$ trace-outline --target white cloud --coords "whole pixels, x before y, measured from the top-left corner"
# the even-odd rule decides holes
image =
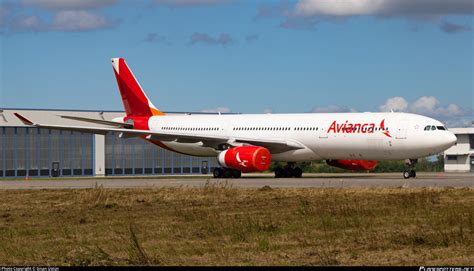
[[[0,6],[0,26],[3,25],[5,21],[7,16],[8,16],[10,12],[8,8],[4,6]]]
[[[414,102],[410,107],[410,112],[421,114],[424,114],[432,116],[447,117],[454,117],[461,116],[466,113],[466,112],[461,109],[458,105],[454,104],[450,104],[446,106],[441,106],[439,100],[432,96],[423,96]]]
[[[231,109],[227,107],[216,107],[218,108],[204,109],[199,112],[206,113],[230,113],[231,111]]]
[[[46,9],[63,9],[67,10],[88,9],[101,8],[107,6],[113,5],[119,2],[117,0],[22,0],[23,5],[28,6],[35,6]]]
[[[245,36],[245,41],[249,43],[251,43],[258,40],[260,38],[259,35],[255,34],[250,34]]]
[[[45,25],[39,17],[35,15],[30,15],[32,16],[27,16],[15,18],[12,22],[12,28],[16,30],[25,31],[40,31],[44,30]]]
[[[406,110],[408,106],[408,102],[402,97],[393,97],[389,99],[388,99],[384,105],[379,106],[379,110],[383,112],[398,111],[402,111],[402,112]]]
[[[383,112],[388,112],[392,110],[397,111],[404,112],[408,112],[432,116],[453,117],[462,115],[465,113],[458,105],[454,104],[449,104],[445,106],[440,105],[440,101],[436,97],[432,96],[422,96],[410,104],[402,97],[393,97],[388,99],[383,105],[379,106],[379,110]]]
[[[306,16],[324,15],[337,16],[343,16],[366,15],[372,14],[376,12],[384,4],[385,0],[334,0],[330,1],[324,0],[300,0],[295,6],[294,11],[295,15]]]
[[[145,38],[144,41],[150,43],[169,43],[168,39],[164,36],[157,33],[148,33]]]
[[[467,32],[472,30],[472,27],[468,25],[466,25],[458,24],[446,21],[443,21],[439,26],[441,30],[445,32],[445,33],[452,34],[462,32]]]
[[[87,31],[110,27],[119,23],[119,21],[108,19],[106,16],[88,11],[90,9],[99,8],[112,5],[118,2],[118,0],[22,0],[20,4],[12,5],[0,4],[0,20],[1,32],[6,33],[24,32],[29,31],[39,32],[60,31],[64,32]],[[38,12],[37,8],[45,9]],[[9,11],[13,8],[13,12]]]
[[[410,106],[410,111],[413,112],[427,114],[433,114],[436,110],[437,105],[438,107],[439,101],[435,97],[431,96],[424,96],[422,97],[421,97],[417,100],[411,105]]]
[[[471,0],[382,0],[299,0],[296,4],[293,11],[296,16],[358,16],[365,15],[388,16],[442,16],[449,15],[470,14],[474,14],[474,6]]]
[[[87,11],[60,11],[56,13],[51,27],[52,30],[63,31],[88,31],[111,26],[113,23],[109,21],[103,16],[94,14]]]
[[[215,38],[206,33],[201,33],[195,32],[197,33],[192,34],[188,43],[188,44],[192,45],[196,44],[201,43],[209,45],[220,45],[224,46],[229,45],[235,43],[235,40],[227,33],[223,33],[219,35],[219,36]]]
[[[263,5],[255,18],[280,16],[285,19],[279,25],[284,28],[316,30],[317,24],[323,21],[342,21],[333,19],[347,18],[359,16],[372,16],[380,18],[399,18],[429,21],[435,23],[443,32],[451,34],[472,31],[472,27],[468,24],[465,25],[445,20],[447,16],[451,20],[453,16],[474,14],[474,5],[472,0],[298,0],[291,6],[288,1],[281,1],[286,4]]]
[[[407,102],[403,97],[393,97],[388,99],[384,104],[379,107],[380,111],[386,112],[391,110],[419,114],[439,119],[444,122],[450,127],[460,127],[469,126],[473,119],[474,113],[472,109],[469,110],[463,109],[459,106],[455,104],[450,104],[443,106],[437,98],[432,96],[423,96],[411,103]]]
[[[440,115],[449,116],[459,116],[463,114],[463,111],[458,105],[454,104],[450,104],[446,107],[438,108],[438,111]]]
[[[269,108],[265,109],[264,110],[264,114],[272,114],[273,113],[273,109]]]

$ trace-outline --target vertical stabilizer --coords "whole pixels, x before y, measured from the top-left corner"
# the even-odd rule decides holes
[[[133,74],[125,62],[124,58],[112,58],[112,64],[117,81],[121,96],[125,109],[127,116],[142,116],[147,117],[151,116],[164,115],[161,111],[156,108],[148,98]]]

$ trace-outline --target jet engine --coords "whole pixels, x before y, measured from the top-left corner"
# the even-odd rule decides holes
[[[263,147],[255,146],[242,146],[238,147],[234,147],[221,152],[217,158],[219,164],[223,167],[235,169],[244,172],[254,172],[258,171],[261,172],[266,170],[269,168],[271,161],[271,155],[269,150]]]
[[[367,170],[369,171],[374,170],[377,165],[377,161],[373,160],[326,160],[327,164],[336,167],[349,170]]]

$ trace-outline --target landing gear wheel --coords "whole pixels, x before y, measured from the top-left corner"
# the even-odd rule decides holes
[[[288,163],[285,167],[278,166],[280,167],[275,168],[275,178],[293,178],[291,177],[297,178],[301,178],[303,173],[302,169],[299,167],[295,167],[295,163],[291,162],[292,163]]]
[[[222,168],[218,167],[220,168],[214,168],[213,173],[213,177],[216,178],[240,178],[242,173],[241,171],[228,168]]]
[[[283,171],[283,176],[286,178],[291,178],[293,175],[293,169],[289,168],[285,168]]]
[[[416,174],[415,167],[417,163],[418,160],[416,159],[409,159],[405,160],[406,169],[405,170],[403,173],[403,177],[406,179],[412,178],[416,178]]]
[[[276,178],[280,178],[284,177],[284,169],[280,167],[277,167],[275,170],[275,176]]]
[[[228,168],[225,168],[224,170],[223,177],[226,178],[231,178],[233,175],[233,170]]]
[[[233,178],[240,178],[242,173],[242,172],[238,170],[233,170],[232,175]]]
[[[213,177],[216,178],[221,178],[223,175],[223,169],[221,168],[214,168],[213,173]]]
[[[302,169],[298,167],[297,167],[293,169],[293,177],[297,178],[301,178],[303,173]]]
[[[411,176],[411,172],[407,170],[406,169],[403,173],[404,180],[405,179],[409,179]]]

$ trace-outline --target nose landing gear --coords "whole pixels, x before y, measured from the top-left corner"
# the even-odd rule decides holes
[[[416,175],[415,166],[418,160],[416,159],[407,159],[405,162],[405,164],[407,167],[403,173],[403,175],[404,179],[415,178],[416,178]]]

